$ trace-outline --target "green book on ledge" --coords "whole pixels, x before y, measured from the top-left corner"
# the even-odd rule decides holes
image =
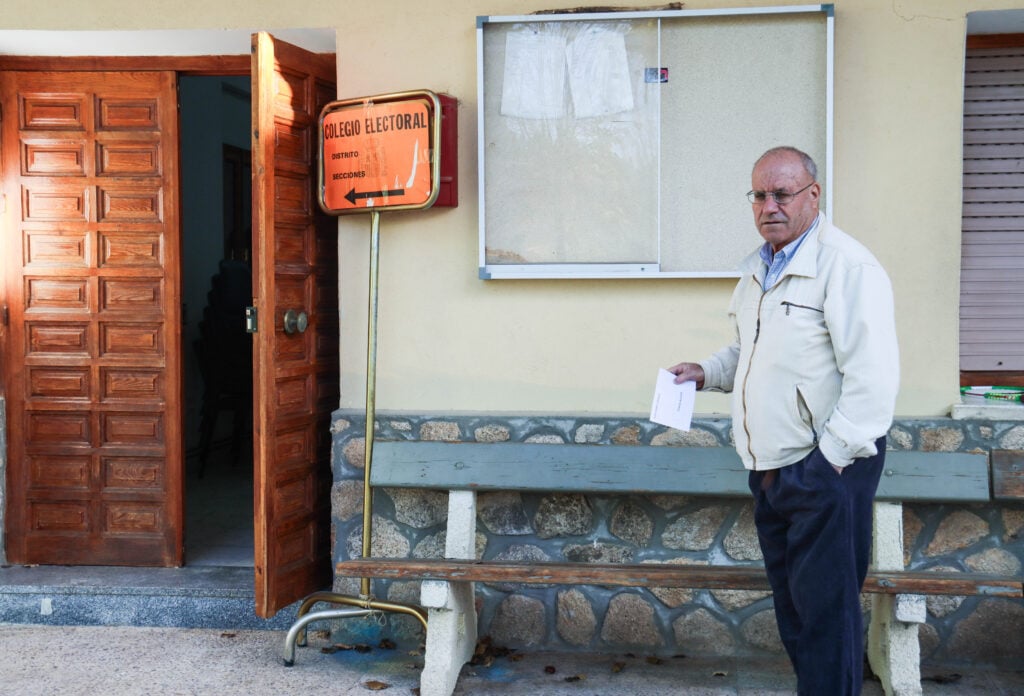
[[[965,386],[961,388],[961,395],[968,395],[981,396],[986,398],[1020,402],[1024,393],[1024,387],[1002,386]]]

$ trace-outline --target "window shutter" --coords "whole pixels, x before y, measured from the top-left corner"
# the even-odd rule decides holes
[[[960,313],[960,369],[966,371],[1024,371],[1024,48],[1003,49],[968,49],[965,69],[962,244]]]

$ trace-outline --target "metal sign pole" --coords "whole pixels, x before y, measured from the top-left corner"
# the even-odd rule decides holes
[[[367,558],[371,556],[372,533],[372,497],[371,476],[372,458],[375,430],[375,402],[378,300],[380,211],[375,210],[371,211],[371,228],[368,303],[367,359],[366,370],[366,396],[364,474],[362,557]],[[370,578],[363,577],[360,591],[363,596],[370,596]]]

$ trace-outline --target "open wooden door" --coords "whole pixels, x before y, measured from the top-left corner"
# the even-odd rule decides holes
[[[255,573],[256,613],[263,618],[312,592],[330,587],[332,575],[330,540],[330,488],[332,483],[330,418],[339,401],[337,246],[337,220],[320,212],[315,194],[317,121],[321,106],[336,98],[334,55],[316,55],[262,33],[253,34],[252,94],[253,102],[253,229],[254,291],[259,324],[254,339]],[[283,317],[292,310],[297,321],[286,331]]]
[[[0,257],[5,279],[0,320],[7,324],[2,358],[8,417],[7,555],[11,562],[34,564],[139,565],[175,566],[182,563],[182,395],[180,354],[180,250],[178,215],[178,142],[176,78],[173,72],[0,72],[3,155],[2,190],[7,209],[0,219]]]

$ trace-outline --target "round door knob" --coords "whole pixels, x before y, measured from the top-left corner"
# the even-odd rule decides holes
[[[308,318],[306,313],[301,311],[298,312],[293,309],[288,309],[284,315],[284,331],[289,334],[304,332],[308,325]]]

